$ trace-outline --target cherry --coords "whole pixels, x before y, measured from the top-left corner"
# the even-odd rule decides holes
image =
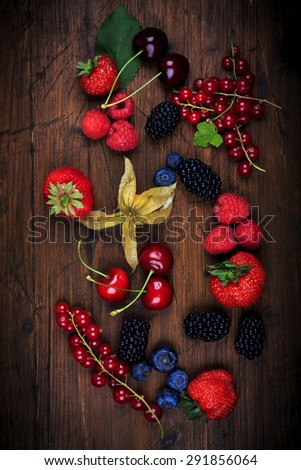
[[[106,382],[106,374],[101,372],[100,373],[96,372],[94,372],[91,376],[91,381],[92,385],[98,388],[105,386]]]
[[[147,408],[144,402],[139,398],[135,396],[136,397],[131,397],[130,402],[130,404],[133,410],[138,411],[142,411],[147,410]]]
[[[247,177],[251,174],[253,170],[253,166],[246,160],[242,160],[238,165],[238,171],[242,176]]]
[[[136,52],[142,51],[140,58],[145,62],[155,62],[166,53],[168,46],[168,39],[166,33],[160,29],[153,27],[148,27],[138,32],[134,37],[132,43],[133,50]]]
[[[149,406],[151,410],[151,411],[147,409],[144,413],[145,418],[149,421],[149,422],[154,423],[157,421],[155,417],[155,416],[160,420],[163,414],[163,411],[161,407],[155,403],[150,403]]]
[[[158,67],[159,73],[160,71],[159,80],[167,87],[174,87],[184,82],[189,72],[190,65],[188,59],[184,55],[177,53],[168,53],[160,59]]]
[[[173,255],[171,251],[167,246],[160,243],[150,243],[140,250],[138,257],[138,262],[141,267],[146,270],[152,270],[154,274],[161,275],[167,275],[171,270],[174,262]]]
[[[70,310],[70,305],[65,301],[61,301],[56,304],[55,311],[56,314],[64,313],[68,313]]]
[[[131,397],[130,398],[129,392],[127,388],[123,386],[119,386],[119,387],[114,388],[113,393],[113,397],[117,404],[125,404],[129,402]]]
[[[151,310],[161,310],[167,308],[171,304],[173,297],[173,289],[171,285],[168,280],[162,277],[156,276],[150,277],[150,279],[146,287],[146,293],[142,295],[141,300],[144,307]]]
[[[129,291],[131,287],[130,279],[127,273],[123,269],[119,268],[112,268],[108,271],[107,276],[108,278],[101,281],[101,283],[97,283],[96,288],[97,292],[101,298],[110,302],[115,303],[123,301],[128,295]]]
[[[112,349],[111,345],[108,343],[102,343],[98,348],[98,352],[101,357],[104,358],[111,355],[113,350]]]

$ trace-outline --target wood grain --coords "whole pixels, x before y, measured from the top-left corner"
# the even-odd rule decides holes
[[[198,76],[222,75],[220,60],[227,52],[231,41],[238,44],[256,76],[256,95],[280,104],[284,109],[268,108],[265,118],[248,126],[261,152],[260,162],[267,170],[267,175],[256,172],[246,181],[237,175],[236,165],[227,158],[225,150],[202,150],[192,145],[193,129],[187,122],[182,122],[173,135],[156,144],[144,134],[145,119],[152,108],[171,94],[157,81],[135,97],[136,108],[132,121],[139,131],[141,145],[130,154],[137,176],[139,193],[153,185],[153,173],[163,164],[167,153],[174,149],[189,157],[198,157],[212,165],[222,178],[224,191],[236,191],[259,207],[259,216],[273,240],[263,246],[258,254],[266,269],[268,281],[263,297],[255,307],[264,318],[267,334],[265,349],[260,359],[249,361],[235,353],[233,343],[242,311],[233,311],[231,331],[221,342],[197,345],[184,335],[182,325],[185,316],[196,309],[216,307],[203,272],[214,258],[204,254],[201,240],[202,218],[212,215],[212,204],[199,201],[179,186],[171,222],[146,234],[169,242],[176,259],[171,279],[175,290],[175,298],[170,308],[161,313],[146,312],[138,302],[129,312],[113,319],[108,316],[110,309],[97,295],[93,286],[85,280],[85,270],[77,260],[76,241],[80,238],[86,241],[83,253],[88,262],[105,270],[112,264],[126,268],[118,231],[112,231],[104,238],[86,232],[75,223],[49,217],[40,191],[48,171],[61,166],[75,166],[90,176],[95,189],[96,207],[115,208],[119,180],[123,172],[123,159],[102,142],[90,143],[80,131],[82,113],[98,104],[98,100],[89,98],[81,91],[75,78],[75,62],[92,54],[97,30],[107,15],[117,8],[119,1],[22,0],[1,3],[1,170],[1,261],[2,314],[1,333],[1,449],[300,449],[300,205],[300,66],[292,51],[296,40],[293,2],[243,0],[187,1],[125,0],[124,5],[145,27],[153,25],[165,30],[170,40],[170,49],[185,54],[191,62],[188,85]],[[239,404],[227,421],[186,423],[180,409],[164,414],[165,439],[160,440],[157,427],[146,423],[142,416],[113,402],[110,389],[97,390],[90,385],[89,372],[72,361],[66,338],[56,325],[53,313],[55,304],[61,298],[90,310],[104,330],[103,336],[116,348],[122,321],[135,315],[150,321],[151,329],[148,352],[161,343],[173,344],[179,354],[179,364],[193,377],[198,371],[221,366],[233,372],[239,394]],[[152,400],[165,378],[154,373],[149,381],[137,389]],[[133,91],[155,73],[155,66],[144,65],[127,89]],[[140,285],[144,275],[138,270],[133,277],[133,285]]]

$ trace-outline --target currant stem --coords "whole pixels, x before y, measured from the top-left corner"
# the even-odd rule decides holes
[[[226,96],[231,96],[237,98],[241,98],[256,101],[263,102],[275,107],[279,109],[282,109],[282,107],[268,100],[255,97],[245,96],[247,95],[242,95],[235,93],[218,92],[214,92],[214,94]]]
[[[145,399],[143,395],[137,394],[127,383],[122,381],[117,377],[116,377],[105,368],[102,363],[100,358],[97,357],[92,349],[84,337],[79,330],[77,325],[74,320],[74,315],[70,312],[68,312],[72,323],[78,336],[80,337],[81,341],[90,354],[94,361],[99,365],[102,370],[101,373],[105,373],[116,381],[120,385],[125,387],[132,395],[136,397],[144,403],[148,410],[155,418],[159,426],[161,434],[161,438],[165,437],[164,436],[164,432],[163,427],[160,421],[156,415],[151,409],[151,408]]]
[[[160,72],[153,77],[147,82],[140,87],[135,91],[126,97],[118,101],[111,103],[105,103],[101,105],[101,108],[104,109],[112,106],[117,105],[125,101],[133,96],[144,88],[161,75],[162,75],[162,72]]]
[[[122,67],[119,71],[113,83],[109,93],[106,100],[104,104],[105,104],[106,106],[110,99],[116,84],[118,79],[123,71],[127,66],[130,63],[140,55],[143,53],[143,50],[141,50],[127,61]],[[105,105],[104,107],[106,107]]]
[[[243,143],[242,137],[239,129],[238,126],[235,126],[235,128],[239,138],[241,146],[248,161],[252,166],[258,170],[266,173],[266,170],[260,167],[253,163],[249,156],[245,147]]]
[[[124,306],[124,307],[111,312],[110,313],[111,316],[114,316],[122,312],[134,304],[142,294],[144,292],[147,285],[151,277],[154,272],[151,270],[150,270],[146,279],[141,289],[135,298],[128,304]]]
[[[90,276],[91,275],[86,275],[86,279],[91,282],[95,284],[104,286],[105,287],[110,287],[106,284],[104,284],[98,281],[97,281]],[[127,292],[140,293],[140,290],[136,289],[126,289],[115,286],[113,288],[117,290],[123,291]],[[147,291],[143,291],[144,294]]]
[[[228,107],[221,113],[213,118],[212,117],[212,121],[216,120],[222,116],[228,111],[231,109],[235,101],[235,97],[234,99],[233,97]]]
[[[86,268],[95,273],[100,275],[101,276],[107,278],[105,279],[109,279],[109,276],[103,273],[98,271],[86,264],[82,258],[80,251],[81,247],[81,239],[78,243],[78,256],[81,262]]]
[[[211,108],[207,108],[202,106],[198,106],[190,103],[188,102],[186,103],[179,103],[180,106],[185,107],[187,106],[192,108],[195,109],[205,110],[206,111],[213,112],[215,111]]]

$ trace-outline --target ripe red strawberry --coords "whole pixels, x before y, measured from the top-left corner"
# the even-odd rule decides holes
[[[77,67],[80,71],[77,75],[79,78],[80,85],[85,92],[91,95],[104,95],[109,93],[118,74],[118,69],[113,59],[106,54],[95,56],[86,63],[79,61],[77,63]],[[119,84],[119,80],[117,80],[114,90],[118,88]]]
[[[180,403],[180,407],[187,409],[186,417],[191,420],[200,418],[204,414],[208,419],[215,420],[223,419],[229,416],[234,409],[237,403],[238,397],[237,393],[234,387],[232,374],[223,369],[216,369],[201,373],[193,380],[188,384],[187,393],[182,393],[182,400]]]
[[[212,295],[224,306],[230,308],[247,307],[255,303],[262,294],[265,285],[266,275],[263,267],[257,258],[252,254],[244,252],[238,252],[229,259],[231,260],[222,263],[210,266],[208,270],[211,275],[209,285]]]
[[[51,171],[46,178],[43,187],[43,195],[47,202],[47,204],[51,206],[50,215],[65,215],[71,218],[79,218],[87,216],[92,211],[94,204],[94,200],[92,186],[90,179],[82,174],[78,169],[67,167]]]
[[[108,113],[110,117],[116,120],[123,119],[128,119],[134,112],[135,107],[134,102],[132,98],[128,98],[120,103],[108,107]],[[124,92],[118,92],[114,97],[110,99],[109,104],[115,103],[126,98],[128,94]]]
[[[138,146],[139,140],[139,136],[137,131],[128,121],[120,119],[112,124],[106,138],[106,142],[109,147],[116,151],[129,151],[134,149]]]
[[[250,250],[254,250],[260,247],[263,242],[263,233],[261,228],[255,221],[251,220],[247,220],[236,225],[234,231],[236,240],[239,245],[245,248]]]
[[[244,220],[249,217],[250,213],[250,204],[243,198],[233,193],[222,193],[218,198],[217,202],[214,206],[213,211],[215,216],[220,223],[225,224],[233,224]]]
[[[110,128],[111,123],[107,115],[103,112],[97,109],[91,109],[85,113],[82,119],[81,125],[82,131],[88,138],[95,140],[101,139],[103,137],[107,134]]]
[[[223,225],[221,224],[212,229],[206,237],[204,241],[204,247],[206,251],[210,254],[217,254],[228,253],[234,249],[237,245],[234,235],[234,231],[232,227],[227,225]]]

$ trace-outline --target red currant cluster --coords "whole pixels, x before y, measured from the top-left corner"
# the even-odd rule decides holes
[[[66,332],[70,334],[68,342],[71,349],[74,360],[83,367],[92,370],[91,378],[91,382],[94,387],[101,388],[107,384],[113,391],[113,398],[116,403],[121,404],[129,403],[133,410],[139,411],[143,411],[146,419],[152,423],[158,423],[162,433],[163,431],[160,421],[163,414],[162,408],[155,403],[148,403],[142,395],[138,395],[126,382],[127,376],[130,371],[130,367],[128,363],[114,355],[110,344],[102,341],[101,336],[102,330],[97,324],[92,322],[92,318],[91,313],[86,311],[78,306],[71,307],[65,300],[57,303],[55,309],[57,325]]]
[[[177,92],[173,93],[170,100],[180,108],[180,114],[183,119],[194,125],[207,120],[214,123],[218,132],[222,135],[224,144],[228,149],[228,155],[232,160],[239,161],[238,170],[241,175],[250,176],[253,167],[262,170],[253,163],[259,158],[259,148],[253,144],[251,134],[241,128],[247,126],[252,119],[258,120],[262,118],[265,112],[265,103],[273,104],[266,100],[255,98],[252,92],[255,78],[246,59],[240,56],[240,48],[234,44],[231,49],[231,54],[222,58],[221,65],[224,70],[231,72],[233,76],[228,76],[221,78],[214,76],[207,78],[196,78],[193,83],[193,89],[184,86]]]

